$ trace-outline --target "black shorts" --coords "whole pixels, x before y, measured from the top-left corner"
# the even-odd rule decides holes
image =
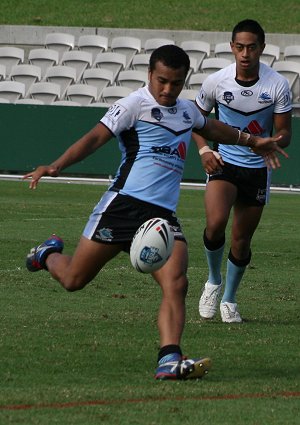
[[[95,207],[84,230],[83,235],[87,238],[98,242],[112,244],[124,244],[124,250],[129,251],[130,245],[134,235],[140,225],[149,219],[157,217],[166,219],[169,223],[174,234],[174,238],[178,240],[186,241],[175,213],[167,209],[137,199],[126,195],[122,195],[113,191],[107,191],[102,197],[99,202]]]
[[[237,190],[237,199],[245,204],[252,206],[264,206],[268,201],[270,189],[270,178],[271,174],[266,167],[260,168],[250,168],[238,166],[225,162],[223,167],[222,165],[222,171],[208,176],[207,181],[224,180],[229,182],[236,186]]]

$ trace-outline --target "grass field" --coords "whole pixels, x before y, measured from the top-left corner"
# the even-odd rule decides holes
[[[127,255],[123,254],[109,264],[89,286],[77,293],[67,293],[46,272],[30,273],[24,268],[25,255],[33,245],[55,232],[65,239],[65,252],[72,253],[88,216],[105,187],[97,185],[74,185],[41,183],[37,191],[28,191],[28,182],[0,182],[0,237],[1,245],[0,268],[0,312],[1,318],[0,341],[0,424],[52,425],[141,424],[201,424],[224,425],[299,424],[300,369],[299,354],[299,271],[300,195],[273,194],[253,242],[253,259],[239,292],[240,311],[246,320],[242,325],[226,325],[221,323],[219,317],[210,323],[201,321],[198,314],[198,301],[201,288],[206,279],[206,268],[201,238],[204,225],[203,190],[182,190],[178,213],[189,241],[190,259],[189,277],[190,286],[187,302],[187,323],[183,339],[183,351],[190,356],[207,355],[213,359],[213,370],[203,380],[180,382],[157,382],[153,379],[158,346],[156,315],[160,299],[159,289],[149,276],[140,274],[131,267]]]
[[[250,18],[259,20],[266,32],[275,33],[300,33],[300,5],[299,0],[287,0],[283,2],[279,0],[240,0],[237,4],[236,0],[187,0],[183,1],[175,0],[165,0],[161,2],[153,0],[70,0],[25,0],[1,0],[1,24],[20,25],[42,25],[90,27],[170,29],[177,30],[216,31],[231,31],[234,25],[240,20]]]
[[[1,292],[0,303],[0,425],[97,425],[101,424],[118,425],[299,425],[300,368],[299,349],[300,195],[273,194],[253,242],[253,259],[239,291],[239,306],[246,323],[234,326],[222,324],[219,317],[211,322],[201,322],[198,312],[199,295],[207,274],[202,244],[202,234],[204,226],[203,191],[183,189],[178,211],[189,243],[190,257],[189,277],[190,285],[187,301],[187,322],[182,344],[185,353],[190,356],[207,355],[213,359],[213,370],[201,381],[157,382],[153,379],[158,346],[156,316],[161,294],[149,276],[140,274],[133,270],[126,255],[122,254],[107,266],[91,284],[81,292],[67,293],[45,271],[32,274],[25,269],[25,255],[31,247],[54,231],[65,239],[66,252],[72,253],[92,208],[105,188],[97,185],[40,184],[38,191],[28,191],[28,182],[0,182],[0,288]],[[259,20],[268,33],[300,33],[300,4],[298,0],[235,1],[231,0],[174,1],[76,0],[1,0],[1,25],[40,25],[216,31],[230,31],[236,22],[247,17]]]

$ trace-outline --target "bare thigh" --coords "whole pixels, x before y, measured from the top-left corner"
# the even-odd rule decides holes
[[[205,197],[206,223],[206,235],[209,240],[214,241],[221,239],[223,236],[227,225],[231,210],[236,200],[237,194],[237,188],[232,183],[222,180],[209,181],[206,188]]]

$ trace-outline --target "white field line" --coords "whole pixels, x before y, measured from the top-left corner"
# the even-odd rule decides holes
[[[57,183],[74,184],[82,184],[109,185],[113,179],[109,178],[105,179],[92,178],[70,177],[44,177],[40,180],[43,182]],[[300,187],[294,187],[291,185],[286,187],[271,186],[271,192],[296,193],[300,193]],[[205,189],[205,183],[181,182],[181,188],[196,189]],[[23,177],[19,175],[7,174],[0,174],[0,180],[5,180],[22,181]]]

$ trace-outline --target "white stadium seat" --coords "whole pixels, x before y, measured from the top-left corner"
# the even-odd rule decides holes
[[[129,68],[131,64],[133,57],[137,54],[141,52],[142,44],[140,39],[135,37],[123,36],[121,37],[116,37],[112,39],[111,44],[111,50],[114,52],[124,54],[126,57],[126,64],[125,68]]]
[[[298,62],[300,62],[300,45],[289,45],[284,48],[283,56],[284,60]]]
[[[214,50],[215,57],[218,58],[222,58],[230,60],[232,63],[235,59],[234,56],[232,52],[231,47],[229,42],[222,42],[220,43],[216,43]]]
[[[188,81],[188,88],[190,89],[197,90],[199,91],[204,81],[207,77],[209,74],[199,72],[191,75]]]
[[[62,65],[57,65],[49,68],[48,69],[46,73],[45,80],[59,85],[61,89],[60,97],[63,98],[67,88],[70,84],[74,84],[76,81],[76,71],[73,67]]]
[[[210,58],[204,59],[201,66],[201,70],[206,73],[212,73],[217,71],[231,64],[232,62],[228,59],[224,58],[220,58],[214,57],[216,58]]]
[[[19,104],[36,105],[44,105],[44,102],[42,100],[30,98],[20,98],[15,101],[15,104]]]
[[[260,61],[270,66],[272,66],[274,62],[279,60],[280,56],[280,48],[278,45],[270,44],[266,44],[265,48],[260,58]]]
[[[109,104],[112,104],[119,99],[125,97],[130,94],[133,90],[131,88],[122,86],[111,86],[104,88],[102,92],[101,97],[99,101],[105,102]]]
[[[149,53],[143,53],[139,54],[136,54],[133,58],[131,65],[131,68],[135,70],[141,71],[148,72],[149,66],[149,62],[151,54]]]
[[[21,82],[25,84],[25,97],[32,84],[41,80],[41,68],[37,66],[29,64],[20,64],[18,65],[13,66],[10,74],[10,78],[11,80]]]
[[[52,49],[57,51],[59,55],[59,61],[60,61],[64,52],[68,51],[73,49],[75,44],[75,39],[74,35],[66,33],[48,33],[45,38],[45,42],[44,44],[46,48]]]
[[[179,97],[180,98],[189,100],[194,101],[195,101],[196,96],[198,95],[199,91],[194,89],[183,89],[180,94]]]
[[[74,84],[69,86],[66,92],[66,99],[75,102],[79,103],[84,106],[89,104],[92,102],[97,100],[97,88],[91,85],[83,84]]]
[[[4,47],[0,47],[0,64],[4,65],[6,69],[6,75],[9,75],[13,66],[23,63],[25,54],[24,55],[24,50],[20,48],[12,46],[2,46]]]
[[[103,68],[91,68],[85,70],[82,77],[82,81],[87,84],[97,87],[97,98],[99,97],[103,89],[104,88],[108,86],[113,84],[114,80],[114,76],[113,71]]]
[[[0,97],[6,99],[10,102],[13,103],[18,99],[23,98],[25,95],[26,88],[24,83],[13,81],[0,81]]]
[[[287,61],[275,61],[272,68],[278,72],[282,75],[288,80],[291,93],[292,100],[295,104],[295,102],[299,102],[300,94],[300,87],[299,89],[300,81],[300,63],[292,61],[287,60]]]
[[[79,50],[87,51],[88,52],[92,54],[93,62],[93,64],[97,54],[108,50],[108,39],[107,37],[95,34],[90,34],[92,35],[82,35],[79,37],[77,45]]]
[[[152,53],[154,50],[163,45],[171,45],[169,44],[175,45],[175,41],[173,39],[157,38],[150,38],[145,41],[144,48],[144,52],[147,53]]]
[[[86,69],[92,66],[92,54],[88,52],[76,50],[72,50],[74,51],[65,52],[62,56],[62,57],[61,61],[62,65],[73,67],[76,71],[76,81],[79,82],[84,71]]]
[[[117,78],[117,84],[121,86],[131,87],[134,91],[135,90],[146,85],[148,82],[148,73],[146,72],[134,70],[126,70],[120,72]]]
[[[102,52],[104,53],[99,53],[96,57],[94,64],[94,66],[102,68],[110,69],[113,73],[114,74],[114,78],[116,78],[120,71],[125,69],[127,60],[126,55],[120,53],[114,52]]]
[[[58,64],[59,60],[59,54],[56,50],[41,48],[35,48],[37,49],[32,49],[29,51],[28,58],[28,62],[33,65],[38,66],[41,68],[41,77],[43,78],[45,75],[49,67],[53,66]]]
[[[181,43],[180,47],[189,55],[190,59],[195,58],[197,62],[196,68],[195,72],[200,69],[203,60],[208,57],[210,56],[210,43],[198,40],[186,40]]]
[[[29,96],[34,99],[38,99],[42,101],[46,104],[50,104],[54,101],[59,99],[61,90],[59,85],[51,82],[37,82],[32,85],[29,91]]]

